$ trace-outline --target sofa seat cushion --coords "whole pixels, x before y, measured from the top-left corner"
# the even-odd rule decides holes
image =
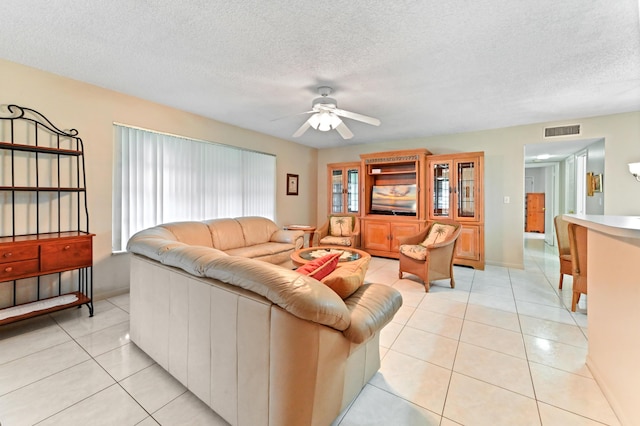
[[[321,245],[332,245],[347,246],[351,246],[351,238],[347,237],[326,236],[321,239],[320,242]]]
[[[351,314],[351,321],[350,326],[342,332],[349,340],[355,343],[362,343],[369,339],[378,331],[391,321],[393,317],[402,305],[402,296],[398,291],[388,286],[381,284],[365,284],[357,289],[355,293],[344,301]]]
[[[269,242],[256,245],[225,250],[228,255],[256,259],[295,250],[295,246],[292,244]]]
[[[352,295],[358,288],[364,284],[365,275],[371,260],[371,257],[366,257],[356,261],[344,263],[334,271],[324,278],[320,280],[339,295],[343,299],[345,299]]]

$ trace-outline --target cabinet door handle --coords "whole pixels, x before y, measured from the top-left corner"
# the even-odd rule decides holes
[[[11,267],[7,267],[3,270],[6,272],[10,272],[14,269]]]
[[[64,250],[69,250],[70,248],[69,244],[68,246],[67,244],[64,248]]]
[[[3,255],[5,256],[3,257],[8,258],[12,256],[12,252],[8,252]]]

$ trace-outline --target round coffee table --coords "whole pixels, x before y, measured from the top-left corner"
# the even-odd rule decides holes
[[[321,246],[319,247],[313,247],[299,249],[291,254],[290,257],[294,265],[298,267],[329,254],[339,252],[343,252],[343,254],[339,260],[338,266],[347,262],[350,262],[371,256],[366,252],[355,248],[340,246]]]

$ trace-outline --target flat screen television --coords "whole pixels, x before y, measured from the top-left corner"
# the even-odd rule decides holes
[[[410,185],[374,185],[372,188],[370,213],[375,214],[399,215],[408,216],[416,216],[417,196],[416,184]]]

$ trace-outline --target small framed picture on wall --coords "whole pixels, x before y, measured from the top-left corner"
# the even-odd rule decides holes
[[[295,174],[287,174],[287,195],[298,195],[299,181],[299,175]]]
[[[602,174],[594,174],[593,177],[593,191],[596,192],[602,192]]]

